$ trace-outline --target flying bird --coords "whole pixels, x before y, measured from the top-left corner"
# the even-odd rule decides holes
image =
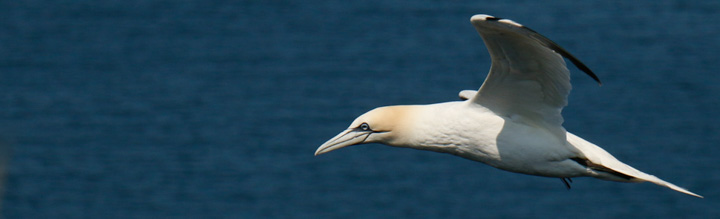
[[[569,72],[563,57],[567,59],[601,85],[599,78],[585,65],[564,49],[549,39],[514,21],[486,15],[473,15],[470,21],[482,38],[491,56],[491,69],[479,91],[465,90],[459,93],[461,100],[427,105],[401,105],[376,108],[356,118],[347,129],[320,146],[315,152],[315,156],[345,147],[368,143],[379,143],[391,146],[447,153],[489,165],[502,170],[531,175],[560,178],[565,185],[570,188],[569,180],[574,177],[594,177],[599,179],[621,182],[651,182],[690,195],[702,198],[701,196],[625,164],[600,147],[564,130],[561,112],[568,102],[567,98],[571,88]]]

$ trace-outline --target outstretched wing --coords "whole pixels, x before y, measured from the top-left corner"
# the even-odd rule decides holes
[[[581,70],[600,83],[596,75],[576,58],[552,41],[532,30],[510,20],[502,19],[487,15],[476,15],[471,18],[471,22],[483,39],[492,59],[491,69],[485,81],[477,93],[472,99],[473,103],[481,105],[502,116],[552,128],[561,128],[563,120],[561,113],[563,107],[567,105],[567,97],[571,89],[569,73],[563,58],[567,58]],[[564,131],[558,134],[565,135]]]

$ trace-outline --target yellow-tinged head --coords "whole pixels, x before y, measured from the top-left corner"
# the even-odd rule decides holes
[[[347,129],[323,144],[316,150],[315,155],[318,155],[349,146],[367,143],[380,143],[393,146],[398,146],[403,144],[406,139],[407,134],[410,129],[412,119],[416,106],[389,106],[374,109],[356,118]]]

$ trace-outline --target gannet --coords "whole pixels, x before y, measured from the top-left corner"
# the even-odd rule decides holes
[[[484,41],[491,58],[491,68],[479,91],[465,90],[459,93],[461,100],[427,105],[406,105],[379,107],[363,114],[354,120],[348,128],[319,147],[315,152],[315,156],[349,146],[370,143],[379,143],[391,146],[446,153],[483,163],[502,170],[531,175],[560,178],[569,189],[568,180],[574,177],[594,177],[599,179],[621,182],[650,182],[690,195],[702,198],[702,196],[638,170],[620,161],[600,147],[566,131],[562,125],[563,119],[561,112],[568,102],[567,97],[571,89],[569,71],[563,58],[567,59],[601,85],[599,78],[585,65],[564,49],[549,39],[526,27],[511,20],[480,14],[471,17],[470,21]]]

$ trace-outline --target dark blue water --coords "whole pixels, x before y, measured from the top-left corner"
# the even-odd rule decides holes
[[[720,154],[720,65],[717,54],[720,49],[720,1],[667,1],[597,2],[563,1],[536,3],[521,1],[59,1],[0,1],[0,143],[9,157],[1,211],[4,218],[418,218],[548,217],[552,218],[709,217],[720,215],[720,172],[717,159]],[[447,155],[378,145],[357,146],[314,157],[316,147],[346,127],[358,115],[379,105],[422,104],[456,100],[458,90],[479,88],[490,64],[486,50],[468,20],[479,12],[517,20],[556,41],[586,63],[605,82],[601,88],[572,66],[574,89],[564,113],[567,129],[603,147],[625,162],[707,197],[701,200],[650,184],[624,184],[585,178],[574,179],[573,190],[566,190],[560,180],[503,172],[479,163]]]

